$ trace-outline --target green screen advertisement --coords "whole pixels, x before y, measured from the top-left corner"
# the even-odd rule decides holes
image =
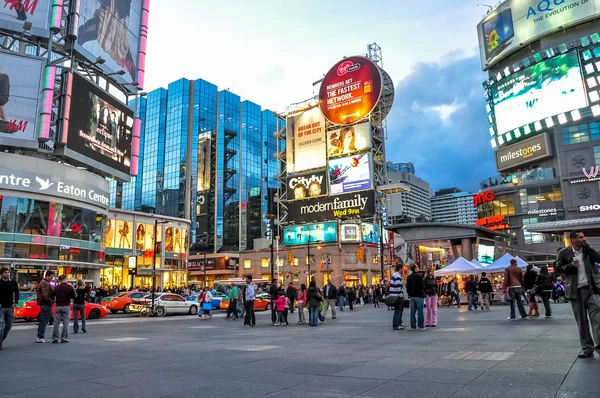
[[[309,243],[309,237],[311,243],[329,243],[337,241],[337,222],[325,222],[323,223],[308,224],[289,226],[284,228],[284,245],[300,245]]]

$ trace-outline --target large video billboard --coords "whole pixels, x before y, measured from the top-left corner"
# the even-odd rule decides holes
[[[310,243],[328,243],[337,241],[337,222],[326,222],[324,223],[296,225],[284,227],[283,235],[284,241],[284,245],[306,245],[310,236]]]
[[[375,213],[375,196],[372,190],[362,192],[302,200],[289,202],[286,204],[288,208],[288,221],[299,223],[318,221],[325,221],[339,218],[358,217],[364,218],[373,217]]]
[[[69,150],[126,174],[130,173],[132,139],[133,111],[89,81],[75,73],[73,77],[72,94],[67,146]]]
[[[318,108],[313,108],[301,113],[293,115],[288,117],[286,123],[286,132],[287,172],[288,174],[326,166],[326,148],[325,121],[323,116]]]
[[[600,0],[507,0],[486,16],[478,26],[478,34],[482,66],[484,70],[510,53],[517,48],[522,48],[531,42],[545,35],[562,30],[570,26],[600,17]]]
[[[41,59],[4,52],[0,52],[0,145],[37,148],[38,144],[36,136],[42,86],[42,77],[45,61]]]
[[[544,118],[587,106],[587,98],[583,83],[577,52],[570,52],[540,62],[505,78],[492,86],[492,93],[496,123],[499,135],[524,125]]]
[[[4,0],[1,5],[0,10],[0,28],[11,30],[19,33],[23,32],[24,23],[31,22],[32,26],[30,33],[36,36],[47,36],[48,34],[50,8],[53,0]]]
[[[142,0],[79,0],[79,23],[77,35],[76,50],[92,61],[96,61],[97,57],[101,57],[106,61],[101,67],[110,72],[116,72],[123,70],[127,73],[121,77],[115,76],[129,83],[137,81],[138,60],[140,41],[140,35]]]
[[[371,126],[369,122],[365,122],[357,125],[343,127],[334,130],[330,130],[327,134],[327,153],[329,157],[336,156],[348,155],[368,149],[370,149],[372,145],[371,140]]]
[[[287,200],[295,200],[322,196],[328,194],[328,189],[327,170],[320,170],[322,171],[317,171],[307,174],[288,176],[286,182]]]
[[[349,157],[334,159],[330,159],[328,162],[330,189],[330,194],[340,194],[363,190],[372,189],[371,156],[371,152],[366,153],[358,154]]]
[[[382,77],[379,69],[369,58],[358,56],[352,56],[343,59],[334,65],[326,74],[321,84],[319,94],[319,106],[323,114],[330,122],[340,125],[346,125],[354,123],[367,116],[371,113],[379,101],[382,90]]]

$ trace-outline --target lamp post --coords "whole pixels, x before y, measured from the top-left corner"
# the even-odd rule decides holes
[[[203,288],[206,288],[207,284],[207,260],[206,256],[207,254],[205,251],[203,254]]]
[[[151,303],[152,313],[153,315],[155,312],[155,301],[156,279],[156,254],[159,242],[157,242],[157,230],[158,224],[169,224],[171,221],[165,221],[159,222],[156,218],[154,224],[153,237],[154,247],[153,253],[152,276],[152,299]],[[162,240],[160,243],[162,244]]]

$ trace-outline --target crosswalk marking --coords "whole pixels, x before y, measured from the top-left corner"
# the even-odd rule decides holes
[[[117,342],[126,342],[143,340],[147,340],[147,338],[135,337],[122,337],[120,338],[104,339],[104,341]]]

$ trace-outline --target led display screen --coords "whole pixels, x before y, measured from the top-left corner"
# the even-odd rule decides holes
[[[511,9],[507,9],[496,14],[491,18],[483,23],[482,27],[484,39],[484,49],[488,58],[498,53],[509,45],[514,35],[514,30]]]
[[[369,152],[348,157],[336,159],[330,159],[328,162],[330,185],[330,194],[336,194],[347,193],[355,191],[366,190],[371,188],[371,153]]]
[[[48,28],[50,8],[53,0],[5,0],[0,2],[0,27],[18,32],[23,32],[24,23],[31,23],[30,33],[37,36],[46,36],[48,33]]]
[[[322,170],[307,174],[289,176],[286,181],[286,188],[288,200],[295,200],[323,196],[328,194],[327,170]]]
[[[495,116],[498,133],[502,134],[532,122],[562,113],[587,106],[587,100],[579,65],[577,52],[570,52],[538,63],[511,75],[492,86],[492,92]]]
[[[487,245],[480,243],[478,246],[477,260],[482,264],[484,265],[493,263],[494,259],[494,254],[495,252],[493,244],[491,245]]]
[[[324,222],[326,223],[309,224],[288,226],[284,228],[284,245],[296,245],[307,244],[310,236],[310,243],[328,243],[337,241],[337,222]]]
[[[289,174],[326,166],[326,148],[325,121],[323,116],[318,108],[313,108],[301,113],[293,115],[288,117],[286,123],[286,131],[287,173]]]
[[[356,125],[344,127],[329,131],[327,135],[327,153],[329,157],[348,155],[371,148],[371,126],[369,122]]]

